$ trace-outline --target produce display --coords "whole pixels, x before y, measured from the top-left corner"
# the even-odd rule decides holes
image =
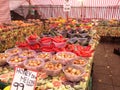
[[[37,54],[36,57],[44,60],[45,61],[50,60],[51,56],[52,57],[51,53],[47,52],[49,53],[45,52],[41,52]]]
[[[11,21],[11,23],[9,24],[0,24],[0,52],[3,52],[7,49],[14,47],[17,41],[21,42],[25,40],[26,36],[28,36],[32,34],[33,33],[37,33],[38,35],[42,32],[43,28],[42,22],[38,20],[30,20],[28,21],[23,21],[25,22],[21,21]]]
[[[70,60],[76,58],[77,57],[76,54],[69,52],[60,52],[56,54],[57,58],[66,60]]]
[[[38,66],[42,63],[39,61],[37,61],[33,59],[34,60],[29,60],[27,64],[29,66]]]
[[[51,26],[49,30],[45,30],[41,35],[37,33],[36,33],[26,36],[24,40],[16,43],[15,48],[9,49],[5,51],[5,54],[9,54],[8,59],[6,57],[7,67],[8,67],[6,72],[2,71],[1,73],[0,71],[0,80],[9,84],[13,81],[12,80],[14,73],[12,68],[15,68],[14,66],[17,66],[22,67],[26,69],[34,70],[38,72],[37,83],[35,90],[46,90],[50,89],[55,90],[81,90],[79,89],[85,90],[88,86],[89,81],[90,77],[94,52],[95,47],[98,43],[98,38],[95,33],[93,35],[91,28],[91,26],[85,26],[85,22],[84,25],[80,24],[79,31],[75,28],[74,30],[70,29],[67,25],[66,30],[56,30],[52,28],[50,31]],[[80,23],[75,20],[70,19],[70,23],[69,21],[68,23],[74,26],[75,25]],[[65,19],[62,19],[60,22],[63,24],[67,23]],[[85,39],[86,37],[86,40],[85,44],[80,44],[83,43],[81,39]],[[71,38],[76,38],[72,43]],[[46,33],[48,31],[49,35],[45,35],[44,33]],[[56,34],[55,35],[51,34],[51,33],[55,32]],[[12,63],[15,65],[11,68]],[[55,21],[55,23],[59,23],[54,20],[52,23]],[[74,42],[76,39],[77,40],[78,41]],[[61,28],[63,27],[60,24]],[[21,63],[20,65],[17,63]]]
[[[25,60],[24,63],[24,67],[27,69],[38,71],[42,68],[43,68],[44,65],[44,61],[40,59],[34,58],[30,58],[32,59]]]
[[[64,30],[69,30],[73,29],[74,30],[78,29],[83,28],[87,30],[91,29],[92,25],[91,21],[86,19],[86,20],[81,21],[83,22],[78,22],[78,21],[72,18],[70,18],[67,20],[61,17],[57,17],[59,18],[50,18],[46,23],[46,27],[49,31],[49,29],[52,30],[61,30],[59,31]]]
[[[73,65],[78,67],[82,66],[83,67],[87,65],[88,63],[88,61],[86,59],[82,58],[76,58],[72,63]]]
[[[14,57],[10,58],[10,62],[12,63],[16,63],[24,61],[25,59],[18,56],[12,56]]]
[[[18,55],[22,57],[30,58],[34,57],[36,54],[36,52],[32,50],[24,50]]]
[[[106,20],[98,21],[98,25],[92,28],[96,30],[97,30],[97,34],[100,36],[107,36],[116,37],[120,37],[120,21],[118,20],[112,19],[110,20]]]
[[[23,51],[19,48],[11,48],[13,49],[9,49],[4,52],[6,53],[12,56],[12,55],[16,55],[22,52]]]
[[[68,80],[73,82],[74,80],[76,82],[81,80],[82,76],[83,76],[85,71],[84,70],[83,68],[79,68],[74,66],[68,66],[63,69],[63,70],[65,74],[65,75]]]
[[[57,62],[47,62],[45,65],[44,71],[45,70],[47,75],[54,76],[58,75],[58,73],[59,75],[62,69],[62,64]]]
[[[25,59],[27,58],[23,58],[17,55],[13,56],[11,56],[8,60],[7,62],[10,66],[14,68],[16,66],[21,66],[22,68],[23,64],[23,61],[27,60]]]
[[[9,54],[4,53],[0,53],[0,66],[6,64],[6,60],[9,58]]]

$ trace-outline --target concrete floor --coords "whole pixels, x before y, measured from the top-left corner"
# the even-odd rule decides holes
[[[102,43],[104,42],[101,43],[97,46],[96,51],[94,57],[93,75],[93,90],[120,90],[120,56],[114,54],[113,52],[114,48],[118,48],[119,47],[120,49],[120,43],[116,42],[109,42],[105,43],[107,42]]]

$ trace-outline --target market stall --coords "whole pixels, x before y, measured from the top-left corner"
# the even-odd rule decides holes
[[[42,31],[44,27],[43,28],[43,23],[41,21],[37,20],[28,20],[27,22],[25,21],[21,21],[17,20],[19,21],[12,21],[11,23],[7,24],[0,24],[0,52],[4,52],[6,49],[14,47],[17,41],[21,41],[21,43],[24,39],[25,41],[25,37],[33,33],[35,33],[40,34]]]
[[[29,70],[34,70],[38,72],[37,80],[37,84],[35,86],[35,90],[46,90],[50,89],[59,90],[81,90],[79,89],[86,90],[90,90],[91,88],[91,73],[93,60],[94,52],[99,40],[99,37],[92,28],[92,26],[90,22],[85,22],[81,23],[76,20],[72,19],[67,20],[59,17],[59,18],[54,19],[56,18],[49,19],[47,24],[49,29],[42,31],[42,33],[41,34],[35,33],[26,37],[21,43],[21,41],[17,42],[16,47],[15,47],[5,50],[5,52],[0,54],[1,62],[1,66],[0,80],[6,84],[9,85],[12,83],[14,72],[15,67],[17,66],[28,69]]]
[[[108,37],[106,36],[115,37],[120,37],[119,34],[120,36],[120,21],[116,19],[113,19],[109,20],[100,20],[98,21],[98,25],[93,28],[96,30],[98,31],[96,32],[100,35],[99,36],[103,37],[104,36]]]

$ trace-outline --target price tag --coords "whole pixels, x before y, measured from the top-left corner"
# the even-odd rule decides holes
[[[71,8],[71,2],[68,0],[66,0],[63,6],[63,11],[66,12],[70,12]]]
[[[9,90],[34,90],[37,80],[37,72],[29,70],[27,70],[23,68],[16,67],[14,77],[12,82],[11,89]]]

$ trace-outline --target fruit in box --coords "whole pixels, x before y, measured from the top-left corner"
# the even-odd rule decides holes
[[[82,66],[83,67],[87,65],[88,61],[84,58],[76,58],[76,59],[72,61],[72,64],[79,67]]]
[[[22,58],[18,56],[14,56],[12,57],[11,57],[9,61],[15,63],[21,62],[25,60],[25,58]]]
[[[19,48],[11,48],[13,49],[9,49],[4,52],[10,55],[16,55],[20,53],[21,53],[22,50]]]
[[[69,68],[66,68],[65,72],[73,75],[77,75],[81,74],[81,71],[77,69],[71,67],[67,67]]]
[[[62,51],[64,52],[59,52],[56,54],[57,58],[65,60],[69,60],[73,59],[77,57],[76,54],[75,54],[71,52],[70,52]]]
[[[44,69],[48,75],[52,76],[56,76],[57,75],[61,72],[62,68],[62,64],[61,64],[57,62],[53,62],[49,61],[50,62],[46,62],[45,65]]]
[[[54,62],[61,63],[62,65],[66,65],[70,63],[68,62],[71,62],[72,58],[71,60],[67,59],[69,60],[65,59],[61,59],[55,55],[54,54],[50,60]]]
[[[0,53],[0,65],[2,65],[6,64],[7,59],[9,58],[9,54],[4,53]]]
[[[63,52],[58,52],[56,55],[56,56],[60,63],[63,63],[61,64],[66,65],[70,63],[73,59],[77,57],[76,54],[72,53],[73,52],[61,51]]]
[[[44,61],[42,59],[34,58],[30,58],[32,59],[25,60],[24,63],[25,68],[28,69],[38,71],[42,68],[43,68],[44,64]]]
[[[30,58],[35,57],[36,53],[34,50],[24,50],[19,54],[21,57],[25,57]]]
[[[63,67],[63,71],[67,79],[68,80],[74,82],[80,81],[85,72],[83,68],[82,67],[78,67],[80,68],[70,65],[72,66],[67,66]]]
[[[37,53],[36,57],[42,59],[46,61],[50,59],[52,55],[50,54],[52,53],[46,52],[39,52],[41,53]]]
[[[56,55],[52,55],[51,60],[52,61],[58,62],[60,60],[59,57],[58,59]]]
[[[74,62],[72,63],[77,64],[84,65],[85,63],[85,61],[83,60],[74,60]]]
[[[14,68],[15,66],[19,66],[23,67],[23,61],[27,60],[26,59],[26,58],[21,57],[17,55],[16,56],[12,56],[8,59],[7,63],[8,62],[10,66]]]
[[[45,69],[46,68],[50,70],[54,70],[61,69],[62,68],[62,64],[58,63],[55,64],[51,63],[46,63],[45,65]]]
[[[40,61],[34,60],[29,60],[27,64],[29,66],[38,66],[42,63]]]

